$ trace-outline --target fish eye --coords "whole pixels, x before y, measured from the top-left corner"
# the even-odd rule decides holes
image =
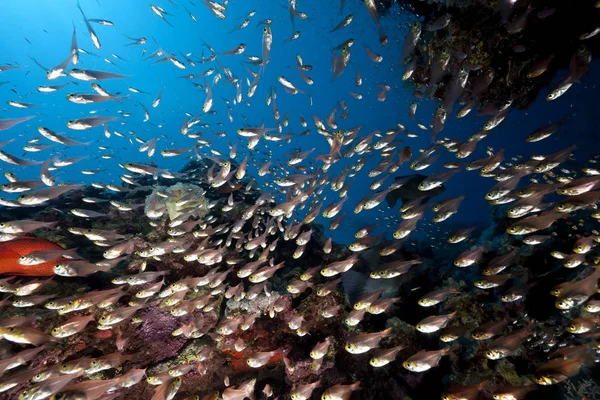
[[[576,330],[576,326],[574,325],[569,325],[567,329],[570,331],[572,331]]]

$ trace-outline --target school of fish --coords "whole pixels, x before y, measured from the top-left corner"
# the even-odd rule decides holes
[[[465,88],[481,94],[494,79],[493,71],[471,71],[465,66],[452,78],[429,126],[418,124],[431,135],[431,145],[419,151],[401,143],[415,136],[402,125],[367,133],[343,123],[350,111],[345,98],[327,115],[312,115],[313,125],[302,116],[296,124],[278,110],[276,101],[281,92],[312,104],[312,66],[300,55],[289,61],[295,71],[268,83],[262,79],[279,46],[292,46],[312,17],[291,0],[285,1],[294,33],[283,43],[272,28],[274,17],[249,9],[242,21],[227,21],[229,34],[261,29],[261,55],[246,55],[246,43],[221,52],[204,43],[202,57],[162,47],[157,37],[126,37],[125,45],[143,48],[141,68],[165,62],[173,74],[194,71],[184,76],[203,93],[197,108],[182,116],[178,134],[190,141],[187,148],[164,148],[155,155],[161,136],[143,140],[134,132],[122,133],[133,106],[146,124],[170,88],[162,89],[148,106],[135,99],[143,91],[127,85],[128,76],[85,67],[94,55],[111,64],[126,62],[102,41],[102,29],[121,29],[108,19],[89,19],[83,5],[76,3],[86,30],[73,29],[70,48],[58,65],[48,69],[32,58],[45,72],[49,84],[32,89],[51,97],[66,93],[68,101],[80,105],[119,102],[124,108],[116,115],[64,119],[65,128],[74,131],[88,130],[107,139],[126,138],[133,150],[147,155],[148,163],[120,162],[112,158],[109,147],[99,146],[102,163],[117,163],[124,171],[120,182],[93,182],[98,198],[87,195],[89,186],[81,182],[61,182],[56,173],[86,157],[60,158],[59,153],[40,161],[0,151],[0,161],[14,168],[4,173],[7,183],[1,185],[3,211],[41,207],[69,195],[87,206],[68,210],[78,225],[64,227],[58,220],[10,219],[0,220],[0,337],[4,356],[0,361],[0,398],[85,400],[126,398],[239,400],[259,398],[343,400],[368,397],[369,385],[349,376],[331,385],[324,369],[344,354],[375,369],[396,369],[408,374],[428,374],[443,362],[461,364],[523,357],[523,349],[542,352],[546,357],[529,375],[529,384],[513,387],[495,376],[476,382],[454,381],[444,388],[442,400],[475,400],[484,393],[498,400],[521,399],[545,386],[557,385],[595,367],[600,349],[600,231],[584,228],[562,238],[556,225],[599,226],[600,171],[594,158],[578,171],[564,169],[564,163],[575,160],[577,146],[529,158],[487,148],[487,158],[467,160],[508,114],[512,101],[482,107],[489,120],[465,141],[438,137]],[[489,190],[481,200],[495,207],[507,206],[503,250],[493,249],[490,242],[471,244],[453,261],[454,276],[479,275],[467,288],[440,279],[431,291],[408,303],[395,288],[387,294],[385,281],[394,282],[425,266],[426,257],[407,257],[403,247],[408,237],[423,226],[437,226],[458,213],[466,194],[429,202],[449,187],[455,174],[476,173],[490,180]],[[158,309],[179,321],[168,337],[186,342],[204,338],[210,343],[180,363],[158,372],[152,356],[133,343],[136,333],[152,323]],[[555,303],[546,305],[562,314],[562,327],[532,318],[518,310],[542,277],[515,271],[533,251],[559,261],[544,274],[552,276],[566,267],[577,272],[554,286]],[[0,119],[0,148],[19,140],[17,129],[37,130],[40,136],[23,144],[25,154],[43,153],[53,147],[94,146],[93,135],[87,142],[36,124],[37,114]],[[160,18],[177,32],[173,14],[185,12],[193,23],[226,19],[229,0],[171,0],[146,6],[144,18]],[[393,317],[397,307],[429,309],[431,314],[414,325],[419,349],[391,325],[378,331],[365,330],[365,321],[378,315]],[[198,190],[158,186],[153,182],[175,182],[184,175],[159,166],[162,158],[193,158],[206,164],[202,176],[193,175]],[[500,307],[506,314],[477,326],[466,326],[450,304],[479,292],[477,308]],[[72,248],[66,249],[34,233],[59,227],[101,249],[103,260],[91,261]],[[568,72],[546,99],[555,101],[584,76],[591,62],[592,54],[584,44],[573,55]],[[330,231],[352,229],[348,215],[392,207],[392,214],[357,230],[354,242],[344,248],[336,244]],[[115,218],[134,215],[158,233],[152,236],[90,227],[90,221]],[[237,109],[255,104],[258,85],[269,87],[265,105],[273,109],[273,119],[253,127],[243,122]],[[218,377],[217,391],[185,384],[193,376],[210,375],[215,353],[227,354],[233,366],[229,375]],[[269,146],[293,144],[296,135],[327,143],[328,151],[293,149],[284,160],[274,160]],[[332,50],[331,80],[343,79],[356,40],[351,37]],[[411,57],[423,27],[415,21],[405,39],[399,59],[406,69],[400,81],[409,78],[415,66]],[[292,339],[267,349],[252,335],[261,323],[271,323]],[[72,285],[60,293],[43,291],[58,282],[81,282],[95,273],[112,274],[110,288]],[[364,0],[360,10],[372,18],[382,47],[388,43],[375,0]],[[450,232],[445,239],[447,248],[472,243],[477,227]],[[287,263],[301,261],[308,251],[318,254],[323,263],[282,276]],[[225,302],[250,302],[266,298],[267,305],[259,311],[225,312]],[[524,144],[547,139],[561,128],[559,122],[522,135]],[[443,78],[450,54],[443,54],[431,64],[431,89]],[[151,182],[152,192],[142,203],[116,200],[143,186],[140,182]],[[370,195],[356,200],[347,194],[358,178],[369,180]],[[221,124],[203,124],[205,115],[217,115],[213,102],[224,101],[227,111]],[[356,69],[353,90],[339,95],[362,100],[363,75]],[[279,384],[267,383],[260,370],[282,368]],[[446,13],[426,29],[431,31],[447,30],[452,18]],[[110,93],[101,86],[106,79],[124,82],[120,93]],[[358,268],[374,253],[379,261],[360,279]],[[317,239],[316,219],[329,221],[329,236]],[[342,15],[332,32],[341,31],[353,22],[353,14]],[[18,100],[8,100],[11,110],[43,107]],[[334,326],[346,335],[320,335],[319,324]],[[365,46],[365,54],[374,64],[384,61],[375,48]],[[375,82],[378,100],[384,102],[391,86]],[[476,354],[463,354],[463,342],[482,342]],[[0,74],[18,73],[24,66],[0,64]],[[311,372],[298,381],[298,366],[308,359]],[[38,179],[18,179],[19,171],[38,171]],[[226,65],[244,63],[245,75],[238,76]],[[315,346],[291,350],[293,340],[305,340]],[[552,242],[570,242],[571,252],[559,252]],[[447,159],[441,171],[425,174],[441,158]],[[314,293],[311,309],[294,307]],[[99,355],[83,351],[90,346],[111,350]],[[477,105],[469,102],[457,113],[459,119]],[[404,166],[415,172],[407,177],[394,175]],[[416,118],[418,100],[410,104],[409,117]],[[376,167],[361,172],[368,160],[378,159]],[[388,234],[372,235],[372,231],[383,224]],[[41,324],[37,312],[52,320],[53,325]],[[216,142],[227,143],[228,153],[216,150]],[[102,178],[102,169],[80,171]],[[221,129],[210,138],[203,134],[208,129]],[[54,362],[40,361],[54,350]],[[515,31],[523,16],[506,27]],[[154,390],[130,392],[145,384]],[[80,48],[92,44],[98,55]],[[359,292],[350,293],[349,280]]]

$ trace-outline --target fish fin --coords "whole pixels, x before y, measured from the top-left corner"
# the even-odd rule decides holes
[[[390,298],[394,297],[397,293],[400,286],[404,279],[402,275],[395,278],[389,279],[369,279],[365,285],[363,289],[363,294],[369,294],[381,291],[381,298]]]
[[[483,250],[484,252],[488,252],[493,250],[493,245],[491,241],[486,241],[482,243]]]
[[[353,270],[349,270],[342,274],[342,283],[347,302],[352,305],[362,297],[366,283],[369,279],[367,275]]]
[[[361,297],[378,292],[382,293],[382,298],[389,298],[394,296],[398,291],[402,277],[399,277],[391,279],[371,279],[365,274],[361,272],[353,270],[349,270],[342,275],[342,284],[346,295],[346,299],[350,305],[355,304]]]
[[[386,196],[386,200],[389,208],[392,208],[396,205],[397,201],[398,198],[392,195],[392,193],[395,191],[390,191]],[[396,190],[398,190],[397,188]]]

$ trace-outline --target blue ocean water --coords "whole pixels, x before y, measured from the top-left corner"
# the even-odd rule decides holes
[[[1,133],[1,140],[17,139],[3,149],[20,157],[25,141],[39,136],[35,126],[43,126],[90,144],[86,147],[56,147],[40,153],[28,153],[23,157],[42,161],[55,154],[61,157],[88,156],[85,160],[53,172],[60,183],[95,182],[120,183],[119,175],[125,172],[119,165],[127,162],[154,163],[176,173],[194,153],[172,158],[161,158],[159,150],[191,146],[195,142],[179,133],[186,113],[200,115],[206,94],[181,76],[200,73],[209,68],[221,69],[220,65],[212,62],[181,70],[168,62],[156,63],[145,58],[157,49],[153,38],[167,51],[179,57],[184,54],[195,60],[210,54],[204,43],[208,43],[218,53],[227,51],[244,42],[247,46],[245,54],[236,56],[218,56],[217,61],[241,80],[246,103],[233,106],[233,123],[227,120],[225,99],[231,103],[237,90],[222,80],[213,89],[215,115],[201,115],[201,124],[210,124],[201,137],[212,143],[198,151],[208,156],[210,148],[226,156],[230,145],[237,143],[239,161],[244,157],[246,140],[236,134],[236,130],[247,125],[274,127],[273,104],[267,106],[264,101],[274,87],[277,91],[276,104],[282,116],[289,114],[289,124],[281,133],[297,135],[304,130],[299,123],[300,114],[307,120],[311,133],[307,136],[295,136],[291,142],[262,142],[257,148],[258,166],[269,159],[285,164],[290,151],[315,149],[314,154],[327,154],[329,147],[324,137],[317,134],[312,116],[317,115],[322,121],[337,106],[337,123],[345,129],[361,125],[360,137],[376,130],[394,129],[399,122],[419,137],[401,139],[417,153],[431,144],[430,133],[417,128],[416,123],[430,125],[437,103],[426,98],[420,99],[415,122],[408,117],[408,107],[414,99],[412,86],[400,79],[404,67],[398,60],[404,39],[415,16],[396,5],[381,18],[382,27],[389,37],[389,45],[380,47],[377,30],[361,1],[347,1],[342,14],[337,1],[299,1],[297,7],[308,15],[310,19],[291,21],[286,1],[229,1],[226,20],[217,19],[200,1],[159,4],[170,14],[166,16],[172,27],[153,13],[148,2],[139,0],[80,0],[86,17],[110,20],[115,26],[93,25],[103,47],[97,51],[92,44],[75,0],[51,1],[21,0],[4,3],[0,33],[3,38],[1,63],[21,65],[20,69],[0,73],[2,102],[13,100],[43,105],[34,109],[22,110],[4,105],[0,118],[13,118],[35,114],[35,119]],[[598,123],[595,105],[600,101],[598,62],[594,60],[588,74],[560,99],[548,103],[544,98],[549,86],[527,110],[511,110],[506,120],[494,130],[474,154],[475,159],[485,157],[485,148],[505,149],[507,159],[516,155],[549,154],[577,143],[576,159],[585,160],[595,155]],[[93,93],[88,83],[65,77],[49,82],[43,70],[33,63],[32,56],[47,68],[52,68],[69,55],[73,23],[76,28],[79,47],[94,55],[80,54],[80,68],[124,74],[129,78],[99,82],[110,93],[128,96],[124,101],[84,105],[70,103],[64,95],[74,92]],[[492,183],[474,173],[461,172],[451,180],[443,197],[466,195],[461,211],[451,221],[463,225],[488,224],[489,210],[482,197]],[[345,223],[333,234],[336,241],[350,243],[357,228],[369,223],[379,223],[378,233],[392,234],[379,218],[396,212],[383,207],[353,215],[355,204],[370,192],[366,173],[379,161],[372,156],[364,169],[354,178],[345,208]],[[272,18],[273,44],[270,59],[253,98],[246,98],[245,55],[261,56],[262,27],[257,23]],[[454,118],[456,105],[439,137],[463,140],[481,129],[486,119],[476,117],[475,112],[460,120]],[[64,126],[67,120],[91,116],[119,116],[108,126],[126,136],[105,138],[101,127],[83,131],[71,131]],[[340,78],[332,82],[331,49],[349,38],[355,38],[349,65]],[[540,143],[526,144],[523,139],[537,128],[566,117],[571,116],[554,136]],[[19,167],[2,163],[2,171],[14,172],[20,179],[36,179],[40,173],[37,167]],[[296,54],[314,69],[307,73],[314,81],[314,85],[306,85],[294,68]],[[156,154],[151,158],[137,150],[140,145],[135,138],[145,141],[159,137]],[[298,88],[312,96],[287,94],[276,79],[280,75],[295,83]],[[35,92],[37,85],[71,83],[60,91],[48,94]],[[329,32],[348,13],[355,15],[352,24],[338,32]],[[356,160],[343,160],[332,167],[328,174],[333,178]],[[257,11],[247,28],[230,33],[252,9]],[[378,82],[391,86],[385,102],[377,101]],[[366,55],[365,45],[384,57],[382,63],[374,63]],[[146,45],[126,46],[130,41],[123,35],[148,38]],[[339,103],[345,100],[350,111],[347,119],[339,120]],[[446,153],[427,173],[441,171],[443,162],[453,159]],[[324,204],[340,200],[337,193],[325,192]],[[154,98],[163,89],[162,101],[157,108],[150,107]],[[355,86],[355,76],[360,69],[364,82],[360,88]],[[81,174],[81,169],[101,169],[98,174],[91,176]],[[406,163],[395,175],[413,174]],[[141,103],[150,110],[150,121],[145,122]],[[290,43],[284,43],[298,29],[301,37]],[[212,84],[212,75],[194,82]],[[134,87],[148,94],[130,93],[127,87]],[[552,80],[555,84],[566,71],[560,70]],[[353,99],[350,90],[362,94],[362,100]],[[256,176],[256,166],[251,165],[248,175]],[[262,185],[265,179],[256,178],[263,190],[273,190]],[[215,136],[210,132],[226,132],[226,137]],[[195,24],[184,6],[198,19]],[[113,156],[108,161],[99,157],[105,154]],[[319,216],[318,222],[329,223]]]

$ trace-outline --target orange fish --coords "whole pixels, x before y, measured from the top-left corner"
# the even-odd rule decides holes
[[[48,240],[32,237],[22,237],[22,238],[0,243],[0,274],[28,276],[50,276],[54,275],[53,268],[58,262],[62,260],[62,257],[43,263],[35,265],[23,265],[19,264],[18,259],[23,256],[36,251],[45,250],[59,250],[63,248],[58,245]]]

